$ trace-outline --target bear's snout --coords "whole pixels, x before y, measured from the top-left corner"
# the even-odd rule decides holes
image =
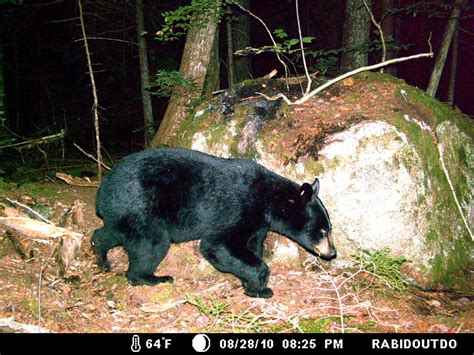
[[[316,244],[314,246],[314,250],[317,255],[324,260],[329,261],[337,257],[337,251],[334,245],[332,240],[331,233],[326,231],[327,230],[322,229],[321,232],[322,237],[320,241]]]

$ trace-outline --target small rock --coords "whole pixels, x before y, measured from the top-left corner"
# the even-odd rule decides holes
[[[437,308],[441,307],[441,303],[437,300],[432,300],[428,301],[428,303],[429,304],[434,307],[438,307]]]
[[[465,297],[462,297],[455,302],[458,303],[462,305],[467,305],[471,302],[469,298]]]
[[[209,322],[209,318],[206,316],[200,316],[198,317],[197,317],[195,321],[197,326],[204,326],[208,324]]]
[[[113,300],[109,300],[106,302],[108,307],[113,309],[116,308],[116,304]]]

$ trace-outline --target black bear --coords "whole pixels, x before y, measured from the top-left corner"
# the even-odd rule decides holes
[[[163,282],[173,282],[172,276],[155,276],[154,272],[170,248],[170,244],[199,239],[201,254],[220,271],[233,274],[241,279],[246,295],[254,297],[271,297],[274,293],[267,287],[269,268],[262,258],[265,239],[268,231],[274,231],[285,236],[298,243],[311,253],[327,260],[335,258],[337,254],[331,239],[331,225],[328,213],[318,196],[319,182],[317,177],[313,184],[304,183],[300,185],[274,173],[251,160],[218,158],[201,152],[184,149],[163,148],[143,151],[127,156],[106,176],[97,193],[96,206],[97,215],[104,221],[104,226],[94,232],[92,243],[100,267],[110,270],[107,254],[108,250],[121,244],[129,255],[129,266],[126,276],[132,285],[153,285]]]

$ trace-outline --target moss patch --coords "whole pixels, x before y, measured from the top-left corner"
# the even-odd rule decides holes
[[[123,275],[111,275],[111,276],[107,278],[103,281],[101,282],[101,286],[105,288],[106,289],[110,289],[113,285],[123,286],[121,287],[129,285],[128,284],[128,282],[125,276]]]
[[[460,221],[459,213],[455,204],[448,182],[440,164],[438,151],[432,133],[423,130],[415,123],[406,121],[401,114],[386,119],[392,124],[407,135],[408,140],[415,148],[421,159],[424,170],[430,181],[430,193],[433,197],[432,205],[427,215],[429,222],[437,228],[430,228],[425,236],[426,242],[430,244],[430,248],[437,251],[431,263],[431,270],[432,278],[436,284],[440,284],[449,287],[453,286],[454,280],[453,275],[460,273],[470,263],[470,247],[464,242],[455,242],[453,250],[445,250],[444,245],[454,245],[452,240],[456,235],[459,241],[465,241],[468,237],[465,229],[460,232],[453,221]],[[404,161],[410,168],[410,156],[406,155]]]
[[[33,197],[42,197],[51,200],[55,200],[59,199],[59,196],[57,188],[54,184],[27,183],[26,183],[21,185],[21,186],[25,191],[25,192]]]

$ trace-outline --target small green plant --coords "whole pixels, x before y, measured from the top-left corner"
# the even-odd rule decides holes
[[[323,76],[327,76],[332,75],[338,70],[338,61],[337,57],[329,56],[327,57],[321,57],[316,59],[316,63],[311,67],[311,71],[316,72]]]
[[[212,322],[211,326],[214,330],[238,332],[242,331],[247,332],[260,332],[264,331],[264,324],[267,317],[263,314],[252,314],[249,309],[245,310],[240,313],[236,314],[229,308],[229,304],[221,302],[212,298],[206,301],[199,297],[192,298],[186,294],[184,298],[185,302],[196,307],[200,312],[208,317]]]
[[[408,261],[405,257],[394,257],[389,255],[391,250],[387,247],[386,247],[376,251],[370,251],[365,249],[358,255],[353,255],[360,265],[360,268],[376,276],[392,289],[402,293],[406,286],[406,282],[402,277],[400,271],[400,266],[404,263]]]
[[[195,297],[192,299],[186,294],[184,298],[185,302],[194,306],[202,313],[209,317],[213,317],[217,318],[221,316],[229,305],[230,304],[222,303],[215,299],[210,299],[210,306],[206,305],[203,300],[199,297]]]
[[[148,87],[152,94],[157,96],[164,97],[169,97],[172,95],[173,91],[178,90],[182,92],[191,92],[195,89],[195,85],[193,81],[184,77],[179,71],[175,71],[159,70],[156,75],[154,80]]]
[[[279,28],[273,31],[274,37],[281,41],[273,45],[267,45],[259,47],[248,47],[244,49],[236,51],[234,55],[241,56],[245,56],[251,54],[259,54],[268,52],[287,55],[300,52],[299,42],[300,42],[298,38],[293,38],[289,39],[287,33],[283,29]],[[302,37],[302,42],[305,44],[310,44],[316,37]]]
[[[301,329],[303,333],[324,333],[328,332],[329,329],[331,324],[332,318],[336,318],[337,319],[339,317],[326,317],[328,318],[312,319],[302,319],[299,324]]]

